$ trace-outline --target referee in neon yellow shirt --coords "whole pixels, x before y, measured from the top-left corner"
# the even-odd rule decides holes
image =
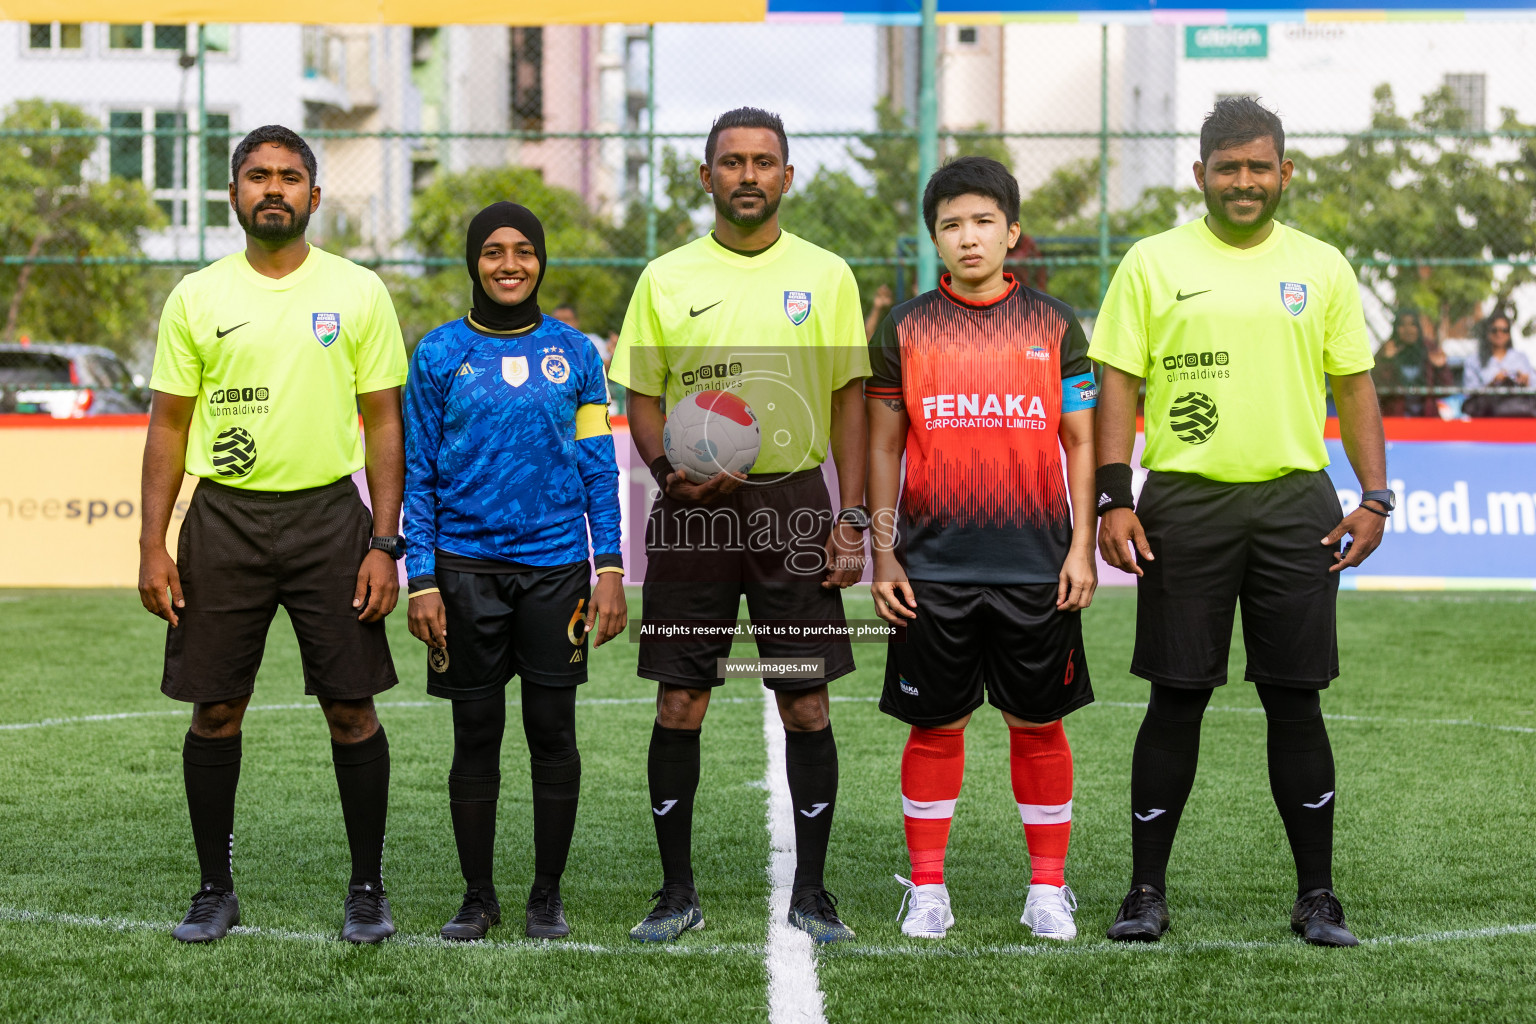
[[[1202,126],[1195,176],[1209,211],[1206,217],[1137,243],[1119,266],[1096,321],[1089,356],[1104,365],[1097,416],[1099,543],[1105,561],[1139,577],[1136,640],[1131,671],[1152,683],[1148,710],[1135,745],[1132,768],[1132,886],[1108,934],[1118,941],[1156,941],[1169,924],[1165,875],[1174,835],[1196,771],[1201,719],[1213,688],[1224,684],[1235,606],[1241,601],[1248,680],[1254,682],[1268,718],[1268,777],[1296,862],[1298,889],[1290,926],[1310,944],[1353,946],[1331,874],[1335,771],[1318,695],[1338,674],[1335,612],[1339,570],[1361,563],[1379,544],[1394,498],[1387,489],[1383,429],[1369,370],[1372,366],[1356,276],[1339,250],[1273,220],[1292,170],[1279,117],[1250,98],[1219,101]],[[1325,379],[1332,384],[1344,447],[1364,492],[1360,506],[1344,518],[1325,466]],[[1137,397],[1145,380],[1146,485],[1133,503],[1131,466]]]
[[[183,752],[184,777],[202,884],[173,936],[188,943],[218,940],[241,918],[232,877],[235,799],[241,761],[241,727],[276,608],[285,607],[299,642],[306,693],[317,697],[330,727],[333,759],[352,860],[341,937],[356,943],[379,942],[395,931],[381,876],[390,763],[388,743],[371,698],[397,682],[383,625],[397,598],[398,523],[403,491],[403,432],[399,392],[408,372],[400,328],[389,296],[376,273],[306,244],[305,229],[320,200],[315,157],[303,139],[285,127],[270,125],[254,130],[234,148],[229,200],[246,235],[246,248],[184,278],[171,293],[161,317],[151,386],[154,396],[143,464],[140,593],[144,607],[168,621],[162,692],[194,706]],[[177,558],[172,562],[164,540],[185,471],[200,478],[179,534]],[[373,513],[364,505],[350,476],[365,465]],[[357,430],[360,408],[367,452]]]

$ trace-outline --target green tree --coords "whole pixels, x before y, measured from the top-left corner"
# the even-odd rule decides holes
[[[169,276],[125,263],[142,257],[142,233],[164,226],[164,217],[140,182],[116,178],[104,182],[87,180],[82,169],[99,141],[93,134],[0,137],[0,251],[20,261],[0,266],[0,294],[6,302],[0,340],[12,341],[21,335],[47,340],[103,345],[126,357],[149,336],[153,311],[169,287]],[[99,129],[99,123],[72,105],[33,99],[17,102],[0,121],[5,130],[45,133],[62,129],[88,133]],[[41,263],[39,259],[94,257],[126,261],[116,265]]]
[[[464,315],[471,302],[471,288],[463,262],[466,228],[476,212],[495,201],[510,200],[526,206],[538,215],[546,231],[546,252],[550,261],[608,257],[611,251],[604,228],[575,192],[546,183],[538,172],[523,167],[495,167],[441,176],[414,197],[411,224],[404,238],[422,257],[448,262],[421,275],[391,274],[386,276],[407,341],[412,345],[435,326]],[[568,302],[576,308],[586,330],[616,329],[627,295],[616,275],[606,266],[548,266],[539,292],[540,306],[547,310]]]
[[[1518,139],[1512,159],[1493,159],[1490,139],[1468,134],[1467,114],[1444,87],[1426,95],[1416,115],[1400,114],[1390,86],[1376,88],[1369,132],[1349,136],[1339,152],[1317,156],[1294,152],[1297,171],[1287,198],[1287,220],[1331,243],[1355,260],[1446,258],[1470,261],[1468,265],[1434,266],[1414,263],[1360,267],[1360,280],[1387,306],[1416,307],[1432,312],[1444,327],[1475,312],[1490,299],[1507,301],[1513,289],[1533,279],[1528,268],[1517,267],[1500,277],[1489,263],[1530,258],[1536,249],[1536,139]],[[1530,132],[1511,109],[1503,111],[1503,130]]]

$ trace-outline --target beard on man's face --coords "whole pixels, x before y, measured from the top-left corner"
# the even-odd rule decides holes
[[[741,228],[754,228],[764,223],[775,215],[780,203],[780,198],[769,199],[763,190],[754,188],[741,188],[726,197],[717,193],[713,196],[714,204],[719,214],[732,225]],[[761,207],[754,212],[741,211],[734,206],[735,202],[744,198],[758,198],[762,203]]]
[[[262,241],[285,242],[299,237],[305,233],[310,219],[310,214],[307,206],[301,213],[282,200],[268,198],[256,203],[249,212],[236,208],[237,222],[246,233]],[[286,219],[261,216],[264,210],[276,210],[286,213]]]
[[[1271,193],[1259,188],[1218,190],[1208,186],[1204,191],[1204,199],[1210,214],[1223,224],[1243,232],[1255,231],[1273,219],[1283,196],[1282,189]],[[1244,198],[1261,199],[1261,206],[1257,217],[1250,221],[1235,221],[1229,214],[1225,205],[1226,201]]]

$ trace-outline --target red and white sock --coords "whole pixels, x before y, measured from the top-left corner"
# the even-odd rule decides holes
[[[1039,728],[1010,727],[1010,760],[1012,787],[1023,824],[1032,867],[1031,884],[1064,885],[1063,871],[1070,838],[1073,777],[1072,754],[1061,721]]]
[[[953,814],[962,785],[964,766],[964,730],[930,729],[913,727],[904,750],[901,765],[901,784],[905,831],[912,869],[911,881],[917,885],[942,883],[944,859]]]

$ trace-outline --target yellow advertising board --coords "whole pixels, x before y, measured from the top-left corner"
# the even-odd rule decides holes
[[[102,417],[103,422],[40,420],[36,417],[4,417],[22,422],[0,424],[0,586],[137,586],[140,515],[140,468],[148,416]],[[184,482],[167,540],[174,555],[176,535],[196,478],[188,476]]]

